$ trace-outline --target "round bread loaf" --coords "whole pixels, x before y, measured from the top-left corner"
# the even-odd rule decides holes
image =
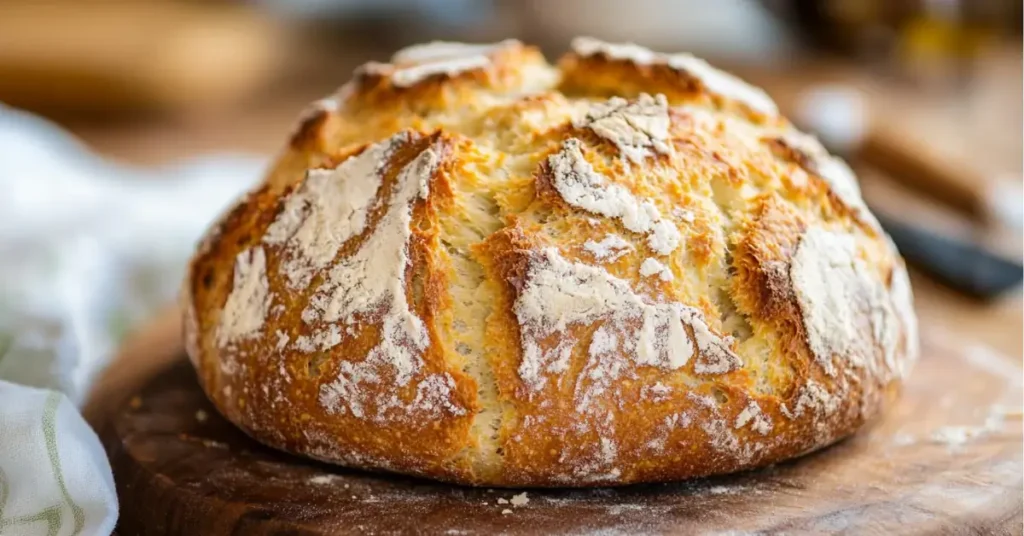
[[[336,95],[311,105],[264,182],[235,205],[209,232],[198,248],[183,288],[186,345],[203,387],[221,413],[257,440],[283,450],[355,468],[398,472],[477,486],[585,486],[673,480],[758,467],[819,449],[854,432],[891,402],[917,355],[916,323],[906,269],[897,252],[861,199],[856,179],[846,164],[786,121],[766,93],[689,55],[665,55],[635,46],[580,38],[554,67],[536,49],[511,40],[489,45],[434,43],[403,49],[388,63],[366,63]]]

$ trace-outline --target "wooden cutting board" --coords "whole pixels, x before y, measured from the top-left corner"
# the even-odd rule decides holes
[[[1018,534],[1022,532],[1021,368],[1014,363],[981,347],[967,348],[926,339],[922,357],[897,408],[890,415],[849,440],[802,459],[738,475],[683,483],[586,490],[526,490],[526,504],[507,503],[519,490],[466,488],[389,475],[367,473],[306,461],[259,445],[221,418],[206,399],[184,357],[176,350],[170,365],[109,416],[102,437],[112,463],[121,506],[119,535],[444,534],[616,534],[661,533],[684,534],[765,532],[792,534]]]

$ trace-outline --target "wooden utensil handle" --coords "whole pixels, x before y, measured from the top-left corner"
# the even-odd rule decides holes
[[[871,130],[858,150],[858,158],[884,172],[892,178],[974,218],[983,219],[989,217],[988,199],[987,194],[990,184],[986,178],[964,165],[942,155],[926,145],[883,128],[876,128]]]

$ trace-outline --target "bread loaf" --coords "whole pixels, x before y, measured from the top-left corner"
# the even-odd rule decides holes
[[[265,181],[218,221],[199,245],[184,285],[185,342],[203,387],[220,412],[255,439],[279,449],[342,465],[486,486],[587,486],[675,480],[764,466],[824,447],[852,433],[890,404],[917,356],[916,323],[906,269],[898,253],[861,200],[855,176],[845,164],[783,119],[767,94],[689,55],[665,55],[632,45],[580,38],[554,67],[536,49],[511,40],[487,46],[437,42],[403,49],[388,63],[366,63],[337,94],[309,107]]]

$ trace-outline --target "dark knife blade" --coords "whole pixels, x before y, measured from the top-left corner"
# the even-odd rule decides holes
[[[1020,286],[1024,275],[1024,267],[1021,263],[1012,261],[996,255],[973,243],[937,234],[910,223],[903,222],[875,213],[878,219],[908,263],[943,284],[973,297],[984,300],[992,300]]]

